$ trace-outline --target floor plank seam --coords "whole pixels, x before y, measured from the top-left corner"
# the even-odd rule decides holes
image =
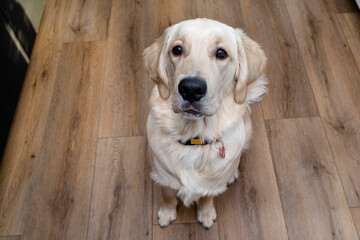
[[[286,229],[286,233],[288,238],[288,240],[290,240],[290,236],[288,230],[288,225],[286,217],[284,212],[283,203],[279,190],[279,186],[277,173],[276,173],[274,164],[273,157],[271,153],[270,147],[269,138],[266,127],[266,121],[269,121],[264,119],[264,115],[261,103],[260,105],[261,113],[262,114],[263,122],[265,129],[266,136],[266,140],[268,144],[268,148],[271,160],[273,172],[275,176],[277,191],[277,192],[280,202],[282,214],[284,221]]]
[[[95,43],[104,41],[108,41],[108,38],[104,38],[104,39],[91,40],[87,40],[83,41],[85,40],[72,41],[68,41],[62,42],[62,45],[70,44],[85,43]]]
[[[88,220],[86,232],[85,239],[88,239],[88,235],[90,224],[91,213],[93,196],[94,184],[94,180],[97,160],[99,138],[98,138],[100,130],[101,113],[103,94],[104,94],[105,76],[106,68],[107,66],[105,65],[103,70],[102,77],[101,81],[102,81],[101,85],[101,89],[99,105],[99,106],[98,127],[95,147],[96,147],[95,151],[95,155],[92,179],[91,187],[90,200],[88,215]],[[104,64],[106,64],[106,62],[108,51],[108,44],[109,42],[107,38],[106,40],[102,40],[102,41],[106,41],[106,48],[104,56]],[[110,21],[112,9],[110,9],[109,20]],[[88,41],[91,42],[98,42],[96,41]]]
[[[87,223],[86,234],[85,239],[88,239],[88,234],[90,223],[91,214],[92,204],[93,193],[94,185],[94,179],[96,167],[97,159],[97,153],[98,149],[97,147],[98,143],[98,139],[96,139],[96,145],[95,143],[96,148],[94,156],[94,162],[92,178],[91,186],[90,201],[88,213],[88,219]]]
[[[360,209],[360,207],[350,207],[350,210],[353,222],[355,226],[355,230],[357,230],[358,238],[360,240],[360,229],[359,227],[359,231],[357,227],[358,227],[356,224],[353,212],[352,213],[351,209]]]
[[[98,137],[98,139],[111,139],[126,138],[132,138],[141,137],[145,137],[148,135],[133,135],[131,136],[120,136],[104,137]]]
[[[351,50],[349,42],[343,29],[341,28],[338,16],[343,15],[358,13],[358,14],[360,18],[360,13],[358,12],[349,12],[347,13],[335,13],[335,16],[336,26],[334,27],[338,28],[338,29],[341,34],[339,34],[340,36],[347,45],[346,48],[348,52],[351,56],[351,60],[353,64],[353,66],[356,70],[359,76],[360,74],[360,66],[356,61],[353,51]]]
[[[335,158],[335,156],[333,152],[333,150],[330,143],[327,132],[325,130],[323,119],[320,117],[321,122],[324,133],[325,134],[327,143],[329,147],[330,151],[331,154],[333,159],[332,158],[333,163],[335,166],[337,175],[338,175],[339,180],[341,184],[341,188],[345,197],[346,202],[349,210],[352,221],[353,226],[356,231],[356,227],[354,218],[352,213],[351,212],[351,208],[356,208],[356,206],[354,207],[349,205],[348,197],[346,196],[344,186],[343,181],[339,172]],[[360,236],[357,237],[360,239]],[[359,236],[359,233],[358,234]]]
[[[302,119],[318,118],[322,117],[319,115],[317,116],[306,116],[296,117],[292,117],[276,118],[268,118],[270,119],[263,118],[265,122],[266,121],[278,121],[283,120]]]
[[[220,226],[220,218],[218,214],[218,211],[217,214],[217,215],[215,223],[216,223],[218,227],[218,232],[217,230],[218,234],[218,238],[219,240],[221,239],[220,228],[221,224]],[[218,207],[218,201],[217,203],[216,198],[214,202],[215,202],[215,203],[216,210],[217,212],[219,208]],[[237,182],[236,180],[235,183]]]
[[[1,238],[10,238],[17,237],[21,237],[24,235],[3,235],[1,236],[0,236],[0,240],[1,240]]]
[[[339,178],[343,192],[344,192],[345,199],[346,199],[349,210],[350,212],[350,208],[356,207],[360,207],[358,206],[350,206],[348,199],[347,195],[346,197],[343,181],[340,174],[339,173],[338,167],[335,159],[336,159],[334,154],[333,151],[332,147],[329,140],[328,134],[325,129],[324,124],[323,118],[321,116],[320,118],[323,130],[325,134],[327,143],[329,147],[330,151],[331,154],[333,159],[332,159],[334,164],[336,168],[336,172]],[[354,224],[354,219],[352,219],[353,221],[353,226]]]

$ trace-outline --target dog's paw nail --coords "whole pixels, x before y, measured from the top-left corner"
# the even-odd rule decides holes
[[[176,213],[176,209],[170,209],[162,208],[164,209],[160,209],[158,213],[158,222],[161,227],[165,227],[167,226],[176,220],[177,215]]]
[[[203,211],[198,210],[197,213],[197,219],[200,224],[206,229],[209,229],[216,221],[216,213],[215,208],[211,207],[213,208],[207,209],[207,211],[201,210]]]

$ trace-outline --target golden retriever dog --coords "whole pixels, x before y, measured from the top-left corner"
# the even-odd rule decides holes
[[[162,201],[158,214],[158,221],[161,226],[166,226],[176,219],[177,215],[176,209],[179,197],[187,207],[195,201],[197,205],[197,220],[206,228],[211,227],[216,219],[216,211],[213,204],[213,198],[226,190],[228,185],[237,179],[240,156],[246,147],[252,133],[249,104],[260,100],[266,89],[267,80],[264,74],[266,62],[265,54],[257,43],[251,39],[240,29],[236,29],[214,20],[206,19],[194,19],[181,22],[166,29],[163,35],[144,51],[144,60],[146,69],[151,78],[158,85],[153,88],[150,99],[150,110],[147,122],[147,133],[152,165],[151,179],[161,186]]]

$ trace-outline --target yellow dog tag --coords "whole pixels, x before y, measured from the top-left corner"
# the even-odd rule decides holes
[[[189,142],[193,145],[194,144],[195,145],[199,145],[197,144],[201,145],[202,144],[202,140],[200,139],[191,139],[191,142]]]

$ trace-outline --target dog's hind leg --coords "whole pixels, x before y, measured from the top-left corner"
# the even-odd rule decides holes
[[[176,197],[177,191],[167,187],[161,187],[162,199],[159,211],[158,212],[158,222],[161,227],[165,227],[169,225],[172,222],[176,220],[177,214],[176,210],[178,201]]]

